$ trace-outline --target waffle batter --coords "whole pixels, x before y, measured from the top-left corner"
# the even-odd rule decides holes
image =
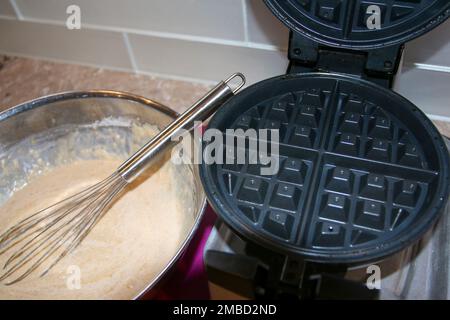
[[[149,170],[127,187],[101,220],[77,249],[59,263],[45,277],[40,278],[38,273],[34,273],[24,280],[11,286],[0,285],[0,299],[130,299],[137,295],[161,272],[178,250],[192,227],[194,222],[192,194],[192,186],[186,174],[188,168],[173,165],[170,161],[166,161],[163,165]],[[123,160],[112,159],[110,160],[81,160],[55,168],[35,177],[0,207],[1,232],[32,213],[91,185],[110,175]],[[8,255],[0,257],[0,262],[2,266]]]

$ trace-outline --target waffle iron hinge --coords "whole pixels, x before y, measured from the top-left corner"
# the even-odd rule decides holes
[[[296,298],[309,300],[310,299],[356,299],[373,300],[379,297],[379,290],[370,290],[362,283],[345,279],[346,267],[342,265],[330,265],[318,264],[285,256],[284,262],[279,279],[280,281],[277,286],[276,298]]]
[[[289,44],[288,57],[290,61],[287,73],[317,72],[330,72],[344,74],[368,80],[376,83],[386,88],[392,88],[394,78],[398,70],[404,45],[396,45],[378,49],[373,49],[364,51],[360,50],[355,50],[343,49],[322,45],[295,32],[291,31]]]
[[[259,246],[251,243],[246,243],[244,253],[218,251],[211,249],[206,251],[205,260],[209,281],[214,284],[238,295],[250,299],[287,299],[292,300],[303,299],[307,300],[314,299],[378,299],[379,290],[369,290],[363,283],[345,279],[346,266],[340,265],[319,264],[306,261],[300,258],[296,258],[273,252],[268,253],[266,249],[262,250]]]

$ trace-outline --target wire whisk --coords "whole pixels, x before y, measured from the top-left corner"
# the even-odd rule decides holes
[[[115,173],[106,179],[74,195],[48,207],[26,218],[5,232],[0,238],[0,254],[3,254],[15,247],[22,246],[10,256],[3,267],[5,271],[0,278],[0,282],[9,278],[25,266],[29,266],[19,277],[5,284],[13,284],[22,280],[54,256],[52,263],[40,274],[43,276],[64,257],[77,247],[101,218],[113,198],[121,192],[128,183]]]
[[[115,199],[125,188],[130,183],[163,154],[162,151],[174,143],[172,139],[181,129],[191,128],[195,121],[204,121],[245,84],[245,77],[238,72],[226,80],[221,82],[141,148],[120,166],[114,173],[104,180],[84,190],[27,217],[4,232],[0,237],[0,256],[9,254],[3,268],[3,272],[0,276],[0,282],[11,285],[21,281],[37,270],[41,270],[40,277],[44,276],[60,261],[78,247],[95,226],[103,217]],[[240,81],[233,90],[229,83],[237,77]]]

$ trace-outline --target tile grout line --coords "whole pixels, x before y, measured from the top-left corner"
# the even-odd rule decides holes
[[[420,63],[406,63],[405,65],[406,67],[411,66],[415,68],[420,70],[424,70],[440,72],[450,73],[450,66],[445,66],[435,65]]]
[[[432,114],[426,114],[431,120],[436,121],[449,122],[450,124],[450,118],[449,116],[445,116]]]
[[[46,56],[36,55],[29,54],[4,50],[0,47],[0,55],[4,55],[28,59],[39,60],[62,64],[77,65],[82,66],[99,69],[104,69],[112,71],[123,72],[131,72],[134,70],[127,68],[121,67],[117,67],[110,65],[104,65],[93,63],[81,61],[64,59],[65,58],[55,58]]]
[[[122,34],[125,46],[129,57],[132,68],[135,74],[138,73],[138,68],[134,53],[133,49],[129,40],[128,34],[124,32],[122,32]]]
[[[241,0],[242,5],[243,19],[244,35],[244,39],[245,43],[249,44],[249,37],[248,22],[247,9],[247,5],[246,0]]]
[[[17,17],[15,16],[9,16],[0,14],[0,20],[11,20],[16,21],[17,19]]]
[[[10,3],[13,8],[16,15],[19,21],[20,20],[25,20],[25,19],[19,7],[16,2],[16,0],[9,0]]]
[[[190,77],[180,76],[170,74],[155,72],[148,71],[138,70],[137,74],[146,76],[155,77],[171,80],[181,81],[188,82],[193,82],[201,85],[212,86],[216,85],[219,80],[220,82],[220,79],[216,80],[209,80]]]
[[[237,40],[231,40],[191,35],[157,31],[143,30],[128,28],[104,26],[86,23],[83,23],[83,28],[94,30],[116,32],[148,36],[162,38],[204,43],[224,45],[238,47],[243,47],[271,51],[278,51],[285,52],[286,50],[279,46],[252,42],[248,42]],[[25,22],[45,24],[59,26],[65,26],[64,22],[53,20],[30,18],[28,17],[23,20]]]
[[[134,34],[155,37],[161,38],[204,43],[213,44],[232,46],[237,47],[245,47],[255,49],[259,49],[269,51],[281,51],[285,49],[274,45],[269,45],[257,43],[241,41],[237,40],[230,40],[215,38],[201,36],[187,35],[174,33],[144,30],[133,29],[127,28],[120,28],[87,24],[83,24],[87,27],[92,29],[108,31],[119,32],[125,32],[130,34]]]
[[[98,69],[103,69],[118,72],[132,73],[133,70],[125,68],[106,65],[98,65],[93,63],[71,60],[32,55],[12,52],[3,50],[0,47],[0,55],[5,55],[12,56],[29,59],[39,60],[62,64],[76,65],[86,67]],[[149,71],[137,70],[136,75],[143,75],[155,78],[155,77],[170,80],[182,81],[189,82],[193,82],[197,84],[211,86],[216,84],[218,80],[208,80],[197,78],[180,76],[169,74],[154,72]]]

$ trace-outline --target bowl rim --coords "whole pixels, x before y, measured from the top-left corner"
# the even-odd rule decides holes
[[[63,100],[93,98],[114,98],[134,101],[156,109],[173,118],[179,115],[178,113],[172,109],[154,100],[146,98],[142,96],[126,92],[111,90],[87,90],[85,91],[65,91],[44,96],[29,100],[6,109],[0,113],[0,121],[23,112],[55,102]]]

